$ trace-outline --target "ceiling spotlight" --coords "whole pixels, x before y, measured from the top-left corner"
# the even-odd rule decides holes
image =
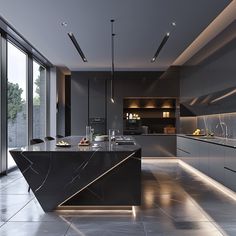
[[[83,61],[86,62],[87,62],[87,60],[77,41],[73,33],[71,32],[69,33],[68,34],[68,35],[70,38],[73,44],[80,55]]]
[[[66,27],[67,27],[68,23],[67,25],[67,22],[61,22],[61,26]]]
[[[176,22],[172,22],[171,24],[174,28],[176,26]]]
[[[162,40],[154,56],[151,60],[151,62],[155,62],[157,57],[159,54],[161,50],[166,43],[170,35],[170,31],[169,33],[168,31]]]

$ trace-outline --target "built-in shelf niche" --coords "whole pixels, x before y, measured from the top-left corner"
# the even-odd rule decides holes
[[[157,133],[174,132],[176,125],[176,116],[175,112],[176,108],[176,100],[172,98],[125,98],[123,104],[124,131],[124,133],[128,134],[133,132],[139,134],[143,133],[142,126],[148,126],[148,133]],[[134,121],[129,119],[129,114],[135,114],[139,116],[141,121]]]

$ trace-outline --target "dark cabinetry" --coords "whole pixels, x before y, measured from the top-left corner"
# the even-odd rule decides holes
[[[176,135],[136,135],[132,136],[134,137],[137,143],[141,146],[142,150],[142,157],[176,157]]]
[[[220,183],[230,188],[236,192],[236,149],[229,147],[201,141],[177,136],[177,154],[178,158],[209,176]]]
[[[208,161],[208,167],[209,165],[208,173],[210,177],[214,179],[223,184],[224,184],[224,167],[225,151],[226,147],[209,143],[208,146],[209,150]]]
[[[225,185],[235,191],[236,191],[236,150],[231,148],[227,148],[225,154],[225,162],[224,166],[225,180]]]

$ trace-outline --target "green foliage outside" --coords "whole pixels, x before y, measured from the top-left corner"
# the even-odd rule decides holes
[[[41,78],[39,77],[43,76],[42,70],[43,72],[44,68],[41,66],[40,65],[39,70],[40,74],[39,75],[37,79],[36,79],[34,83],[36,86],[35,93],[37,94],[34,94],[33,103],[33,105],[40,105],[40,84]]]
[[[25,102],[21,97],[23,90],[24,89],[20,88],[18,83],[12,83],[8,81],[8,120],[11,120],[13,123],[17,116],[17,113],[21,112],[25,103]],[[40,105],[40,75],[42,74],[41,72],[44,68],[40,66],[39,68],[40,74],[36,80],[35,81],[36,88],[35,92],[36,94],[33,99],[33,105]]]
[[[8,119],[12,121],[13,122],[17,116],[17,113],[22,111],[23,105],[25,102],[21,97],[23,91],[19,86],[16,82],[16,84],[9,82],[8,83]]]
[[[39,77],[35,80],[34,84],[36,85],[36,90],[35,91],[36,95],[34,95],[33,101],[33,105],[40,105],[40,76],[37,76]]]

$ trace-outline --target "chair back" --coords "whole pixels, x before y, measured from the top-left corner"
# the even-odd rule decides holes
[[[36,139],[31,139],[30,141],[30,145],[32,145],[41,143],[45,142],[41,139],[35,138]]]
[[[44,138],[45,141],[49,141],[54,140],[56,139],[50,136],[48,136]]]

